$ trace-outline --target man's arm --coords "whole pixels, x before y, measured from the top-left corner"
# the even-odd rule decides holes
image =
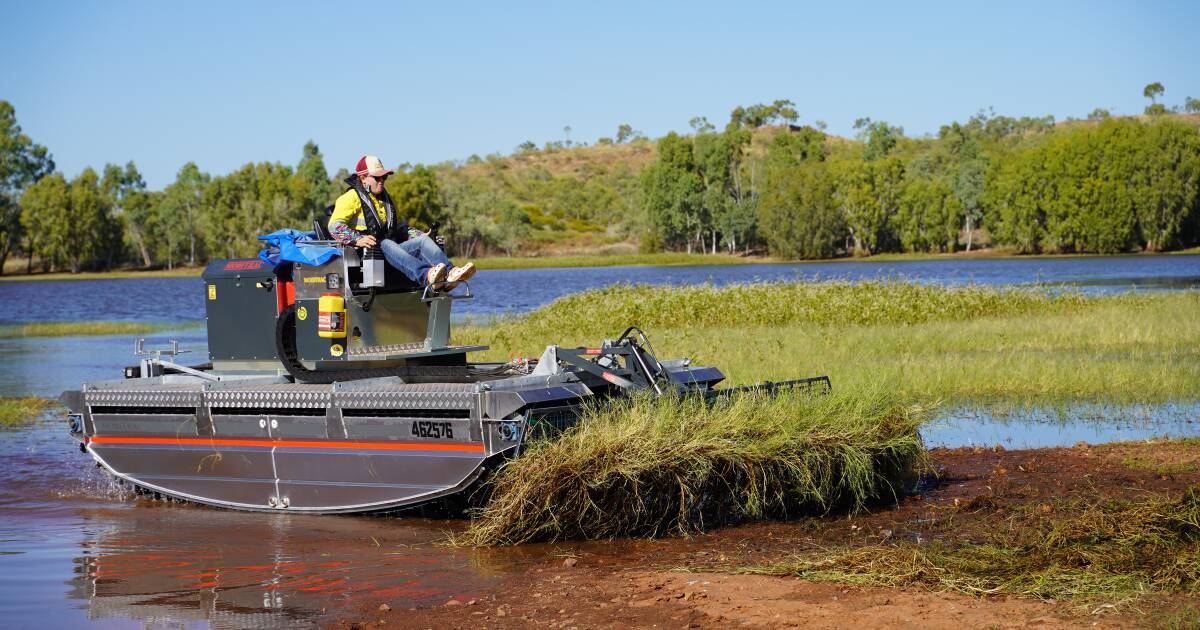
[[[362,236],[357,230],[349,227],[344,221],[334,220],[332,218],[328,226],[331,235],[337,240],[345,244],[352,244]]]
[[[374,242],[367,243],[366,240],[374,241],[373,237],[365,236],[350,225],[361,211],[361,202],[353,190],[339,197],[335,203],[335,207],[328,224],[329,233],[338,241],[348,245],[373,246]]]

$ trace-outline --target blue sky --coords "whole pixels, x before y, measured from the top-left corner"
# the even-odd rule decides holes
[[[52,4],[0,1],[0,97],[13,103],[24,131],[50,149],[61,171],[72,177],[85,167],[134,160],[153,189],[163,187],[188,160],[217,175],[254,160],[295,164],[307,139],[319,143],[331,172],[370,151],[388,163],[431,162],[510,151],[522,141],[562,140],[569,124],[572,140],[592,143],[625,122],[651,136],[684,129],[699,114],[720,125],[735,105],[793,99],[805,123],[823,119],[834,134],[852,135],[853,120],[865,116],[902,126],[911,135],[923,135],[989,106],[1004,115],[1084,116],[1098,105],[1119,113],[1140,113],[1143,85],[1164,82],[1168,106],[1200,94],[1200,2],[960,2],[869,3],[729,2],[647,3],[363,3],[356,10],[323,3],[233,2],[176,3],[70,2]]]

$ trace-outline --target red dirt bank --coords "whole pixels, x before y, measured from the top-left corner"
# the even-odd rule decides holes
[[[874,588],[810,582],[795,578],[731,574],[732,569],[778,561],[790,554],[853,541],[967,539],[991,529],[1021,525],[1016,506],[1039,504],[1049,513],[1057,502],[1103,497],[1135,499],[1153,494],[1176,493],[1199,481],[1200,447],[1170,442],[1020,451],[973,449],[935,450],[932,455],[942,480],[923,494],[905,498],[898,507],[865,515],[806,519],[787,523],[763,523],[723,529],[689,540],[625,541],[590,547],[580,555],[543,561],[508,577],[488,592],[464,594],[435,607],[391,610],[386,601],[365,604],[345,618],[324,620],[327,627],[488,628],[768,627],[859,628],[1155,627],[1166,617],[1200,609],[1200,598],[1156,595],[1120,609],[1099,605],[1086,609],[1076,602],[1047,602],[1015,597],[980,597],[906,589]]]

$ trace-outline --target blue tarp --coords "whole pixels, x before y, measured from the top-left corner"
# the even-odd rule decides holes
[[[259,241],[264,241],[268,248],[259,252],[259,258],[276,267],[284,263],[299,263],[317,266],[324,264],[333,258],[340,255],[338,248],[325,245],[309,244],[305,241],[316,240],[316,232],[308,232],[292,229],[282,229],[275,232],[257,237]]]

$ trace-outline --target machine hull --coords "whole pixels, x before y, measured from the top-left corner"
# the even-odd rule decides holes
[[[72,411],[71,431],[87,453],[112,474],[143,489],[181,500],[241,510],[340,513],[386,511],[417,504],[467,490],[489,466],[515,454],[530,435],[569,427],[584,399],[616,394],[603,381],[586,374],[561,373],[547,376],[522,376],[463,383],[405,383],[394,377],[325,384],[292,383],[283,378],[235,378],[211,382],[181,374],[94,383],[62,396]],[[704,387],[722,378],[711,368],[682,368],[676,377]]]

